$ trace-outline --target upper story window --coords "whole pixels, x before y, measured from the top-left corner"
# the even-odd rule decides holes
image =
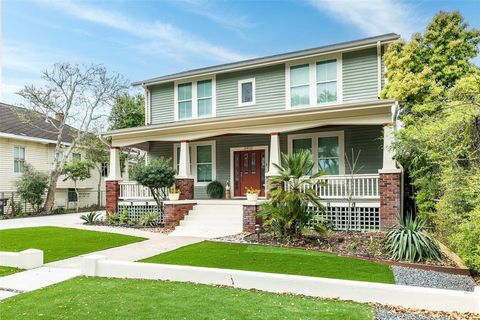
[[[22,173],[24,172],[25,162],[25,147],[19,146],[14,146],[14,172],[17,173]]]
[[[255,79],[253,78],[251,79],[247,79],[238,81],[238,92],[239,106],[243,106],[254,105],[255,103]]]
[[[108,163],[102,163],[101,166],[101,176],[104,177],[108,177]]]
[[[201,80],[184,83],[180,83],[175,85],[176,92],[175,96],[176,100],[176,120],[183,120],[210,117],[214,116],[215,98],[215,81],[212,79],[207,79],[205,80]]]
[[[79,153],[72,153],[72,161],[81,161],[81,154]]]
[[[287,64],[287,107],[290,108],[304,107],[341,102],[341,59],[339,54],[322,60],[315,59],[305,60],[300,63],[291,63]]]

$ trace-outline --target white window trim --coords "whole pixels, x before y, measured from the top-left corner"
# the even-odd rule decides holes
[[[23,174],[24,171],[20,172],[15,172],[15,162],[17,159],[15,157],[15,148],[23,148],[24,150],[24,159],[23,157],[24,169],[27,162],[26,157],[27,159],[27,148],[25,146],[19,145],[14,145],[13,152],[13,172],[15,175],[19,175]]]
[[[189,142],[188,144],[191,149],[190,161],[191,165],[191,174],[194,179],[194,186],[206,186],[211,182],[197,182],[197,152],[196,147],[199,146],[210,145],[212,152],[212,181],[216,181],[216,143],[215,139],[210,141]],[[176,170],[177,158],[177,148],[180,148],[180,143],[175,143],[173,146],[173,165]]]
[[[312,58],[293,61],[286,63],[285,73],[286,109],[293,109],[309,107],[317,107],[340,104],[343,102],[343,96],[342,55],[341,53],[336,53]],[[326,61],[327,60],[337,60],[337,101],[325,103],[317,103],[317,93],[316,64],[318,62]],[[290,67],[306,64],[309,64],[309,97],[310,105],[301,105],[293,107],[291,105],[290,78]]]
[[[211,77],[202,77],[174,82],[174,110],[175,114],[174,117],[175,121],[182,121],[203,118],[210,118],[216,116],[216,80],[215,76]],[[197,84],[197,83],[204,80],[212,80],[212,114],[209,116],[203,116],[199,117],[198,114]],[[192,117],[188,118],[184,118],[180,119],[178,114],[179,110],[178,105],[179,100],[178,99],[178,85],[187,83],[192,83]]]
[[[238,105],[241,106],[251,106],[256,104],[256,87],[255,78],[252,78],[248,79],[238,80]],[[251,82],[252,84],[252,100],[253,101],[249,102],[242,103],[242,84],[247,83],[248,83]]]
[[[308,138],[312,139],[312,160],[314,163],[313,171],[314,173],[318,172],[318,138],[323,137],[338,137],[339,145],[339,175],[345,174],[345,153],[344,130],[340,131],[328,131],[311,133],[299,134],[288,135],[288,154],[292,155],[293,149],[293,140],[298,139],[304,139]]]
[[[232,196],[232,198],[245,198],[245,196],[234,196],[234,152],[238,151],[263,150],[265,151],[265,176],[270,168],[268,168],[269,164],[269,146],[249,146],[247,147],[231,147],[230,150],[230,185]],[[269,188],[265,187],[265,198],[267,197],[268,189]]]

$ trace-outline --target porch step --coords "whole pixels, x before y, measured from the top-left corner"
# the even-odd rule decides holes
[[[243,224],[243,208],[241,203],[226,203],[218,202],[208,203],[198,203],[180,223],[170,235],[173,236],[191,236],[198,237],[213,238],[236,234],[242,232]]]

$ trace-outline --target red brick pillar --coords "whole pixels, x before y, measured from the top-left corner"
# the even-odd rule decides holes
[[[251,233],[255,232],[255,225],[260,223],[259,219],[257,219],[253,214],[259,210],[259,205],[251,204],[244,204],[243,207],[243,232],[251,232]]]
[[[184,218],[193,207],[196,203],[195,202],[181,203],[177,203],[168,201],[164,203],[164,208],[163,223],[166,228],[174,228],[179,225],[180,221],[184,219]]]
[[[107,214],[111,214],[117,212],[118,208],[118,202],[120,194],[120,186],[119,181],[115,180],[106,180],[106,210]]]
[[[180,190],[180,200],[193,200],[194,198],[194,179],[188,178],[177,178],[175,181],[175,188]]]
[[[392,227],[398,225],[398,217],[402,214],[401,209],[401,174],[400,170],[379,170],[379,182],[380,204],[380,228],[384,230]]]

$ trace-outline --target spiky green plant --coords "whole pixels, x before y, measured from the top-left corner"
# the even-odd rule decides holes
[[[140,220],[140,225],[144,226],[148,226],[152,227],[153,226],[157,226],[159,223],[159,214],[154,212],[149,212],[142,216]]]
[[[94,212],[94,211],[84,215],[80,216],[80,220],[81,218],[87,224],[94,224],[98,222],[99,222],[100,218],[100,213]]]
[[[385,244],[388,252],[394,260],[407,260],[411,262],[415,262],[427,260],[440,260],[442,256],[439,247],[434,239],[423,232],[425,225],[425,221],[418,217],[415,220],[411,215],[407,215],[404,217],[399,217],[399,226],[389,232],[386,237]]]

